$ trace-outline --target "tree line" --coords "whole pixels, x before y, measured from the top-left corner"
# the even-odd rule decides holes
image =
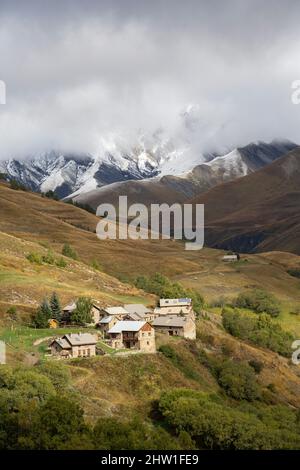
[[[69,314],[68,318],[64,319],[60,299],[56,292],[53,292],[49,300],[45,297],[32,317],[32,325],[36,328],[48,328],[50,319],[56,320],[59,323],[65,320],[66,322],[83,326],[92,323],[92,315],[91,313],[93,305],[91,298],[82,296],[77,299],[75,307]]]

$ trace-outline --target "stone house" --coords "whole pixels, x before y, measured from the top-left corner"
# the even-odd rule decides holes
[[[108,316],[101,318],[97,326],[103,334],[105,336],[106,336],[108,331],[118,322],[121,318],[116,315],[111,315],[109,316]]]
[[[51,343],[49,347],[53,356],[69,358],[86,357],[96,356],[96,346],[97,340],[96,336],[89,333],[70,333],[72,334],[67,334],[59,338],[54,339]]]
[[[120,349],[128,349],[139,350],[146,353],[153,353],[156,351],[155,338],[155,332],[153,327],[148,322],[142,321],[132,321],[120,321],[116,322],[114,326],[108,331],[108,335],[110,339],[111,345],[113,348]]]
[[[239,261],[240,257],[238,254],[226,254],[228,255],[224,255],[222,259],[224,263],[225,262],[235,262]]]
[[[158,317],[153,321],[152,326],[154,327],[155,331],[170,335],[171,336],[181,336],[185,338],[192,339],[196,339],[196,330],[195,319],[190,315],[183,316],[181,315],[163,315]]]
[[[132,320],[134,321],[138,321],[140,320],[148,322],[152,322],[157,315],[153,311],[153,310],[147,307],[146,307],[142,304],[125,304],[124,307],[128,314],[124,319]]]
[[[160,299],[159,306],[154,309],[154,314],[159,316],[164,315],[190,315],[194,316],[194,313],[192,304],[192,300],[189,298],[183,298],[181,299]]]
[[[127,315],[128,313],[126,309],[122,306],[115,306],[113,307],[107,307],[103,308],[103,306],[100,310],[100,319],[109,316],[115,316],[121,319]]]

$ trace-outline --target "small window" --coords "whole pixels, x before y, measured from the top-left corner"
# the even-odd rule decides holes
[[[150,344],[148,340],[147,343],[148,346]]]

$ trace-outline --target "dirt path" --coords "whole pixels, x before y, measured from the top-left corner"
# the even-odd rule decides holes
[[[33,342],[33,346],[37,346],[46,341],[48,341],[55,338],[55,336],[50,336],[48,337],[40,338],[36,340]]]

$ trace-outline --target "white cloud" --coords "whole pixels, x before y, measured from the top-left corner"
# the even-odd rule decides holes
[[[161,126],[178,132],[178,113],[189,103],[198,103],[199,126],[194,134],[196,152],[210,144],[218,146],[242,145],[254,140],[286,137],[299,142],[300,107],[291,105],[291,82],[300,78],[300,67],[298,57],[300,35],[297,21],[300,11],[299,2],[272,0],[268,2],[229,0],[225,2],[176,1],[154,2],[120,1],[86,2],[62,0],[42,7],[39,2],[26,2],[26,9],[18,2],[1,1],[0,12],[2,29],[0,35],[1,78],[7,84],[7,105],[0,107],[0,159],[53,148],[71,151],[96,152],[102,136],[113,131],[133,135],[138,129],[153,130]]]

